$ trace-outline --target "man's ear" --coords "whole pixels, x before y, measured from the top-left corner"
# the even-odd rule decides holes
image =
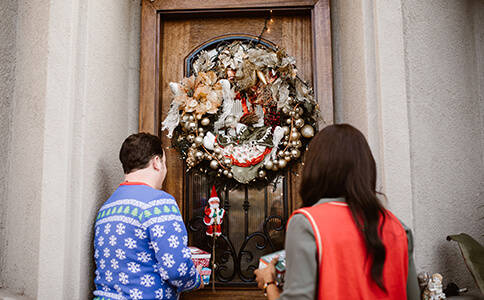
[[[154,156],[152,159],[152,164],[153,168],[157,171],[161,170],[163,166],[161,159],[159,156]]]

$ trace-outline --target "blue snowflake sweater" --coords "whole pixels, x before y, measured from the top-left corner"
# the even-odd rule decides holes
[[[199,274],[191,259],[191,254],[187,244],[187,233],[175,199],[164,191],[157,190],[141,183],[122,183],[101,208],[98,214],[95,225],[94,254],[96,263],[95,280],[96,289],[94,293],[96,300],[119,299],[177,299],[180,292],[198,288],[201,283]]]

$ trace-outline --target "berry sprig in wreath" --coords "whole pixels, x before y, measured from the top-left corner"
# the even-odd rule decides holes
[[[215,184],[234,187],[240,184],[265,185],[298,161],[310,140],[314,136],[319,116],[319,111],[311,88],[298,77],[294,59],[286,54],[284,50],[274,50],[264,45],[238,41],[228,44],[224,44],[209,51],[201,51],[192,64],[192,75],[177,83],[170,83],[173,98],[169,112],[162,124],[162,130],[166,130],[174,148],[180,152],[189,172],[197,171],[207,175]]]

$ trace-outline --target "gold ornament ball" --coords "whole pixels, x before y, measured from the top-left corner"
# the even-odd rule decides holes
[[[266,176],[266,171],[262,169],[258,171],[258,175],[261,179],[262,178]]]
[[[292,121],[290,118],[286,120],[286,124],[290,125]]]
[[[217,169],[218,167],[218,162],[216,160],[212,160],[210,163],[210,167],[213,169]]]
[[[207,118],[203,118],[200,123],[201,123],[202,126],[208,126],[210,124],[210,120]]]
[[[284,159],[288,162],[292,161],[291,160],[291,156],[286,156]]]
[[[198,125],[194,122],[189,122],[191,123],[188,123],[187,129],[191,131],[192,131],[196,130],[197,126]]]
[[[297,130],[293,130],[291,133],[290,137],[292,141],[293,140],[294,142],[294,140],[298,140],[300,138],[300,134]]]
[[[279,160],[278,164],[279,168],[283,169],[284,168],[287,166],[287,161],[284,159],[280,159],[282,160]]]
[[[271,160],[267,160],[264,164],[264,167],[269,170],[271,170],[273,167],[273,162]]]
[[[296,128],[300,128],[304,126],[304,120],[300,118],[299,118],[295,120],[294,123],[294,124]]]
[[[273,171],[277,171],[278,170],[279,162],[277,159],[272,162],[273,164],[272,169]]]
[[[202,144],[203,142],[203,138],[201,136],[197,136],[194,141],[195,141],[195,144],[198,145]]]
[[[189,134],[187,137],[187,141],[191,143],[194,141],[195,137],[193,134]]]
[[[233,173],[231,172],[229,172],[227,176],[228,178],[232,178],[233,177]]]
[[[192,122],[192,121],[196,120],[195,119],[193,115],[189,115],[188,120]]]
[[[221,149],[217,147],[214,149],[214,153],[216,154],[220,154],[221,153]]]
[[[292,157],[297,158],[299,158],[301,153],[300,152],[298,149],[292,149],[291,152]]]
[[[203,159],[204,155],[203,152],[199,151],[198,150],[195,154],[195,158],[199,160]]]
[[[225,165],[230,165],[232,162],[233,161],[229,158],[225,158],[223,162],[224,162]]]
[[[223,173],[223,175],[227,176],[229,173],[229,171],[228,170],[224,170]]]
[[[314,128],[310,125],[304,125],[301,130],[302,137],[309,138],[313,137],[315,133]]]
[[[287,126],[283,126],[282,128],[285,136],[289,134],[290,132],[290,128]]]
[[[284,114],[288,114],[289,112],[288,108],[286,106],[282,108],[282,111]]]

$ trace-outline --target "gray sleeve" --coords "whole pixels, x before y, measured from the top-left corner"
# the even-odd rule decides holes
[[[310,300],[315,299],[317,282],[317,253],[313,230],[309,222],[304,215],[296,214],[290,220],[287,230],[285,247],[286,253],[286,269],[284,289],[282,294],[279,300]]]
[[[417,300],[421,299],[420,290],[418,282],[416,270],[414,262],[413,253],[414,246],[413,241],[413,236],[410,228],[406,226],[401,220],[400,222],[405,230],[407,235],[408,245],[408,265],[407,288],[407,300]]]

